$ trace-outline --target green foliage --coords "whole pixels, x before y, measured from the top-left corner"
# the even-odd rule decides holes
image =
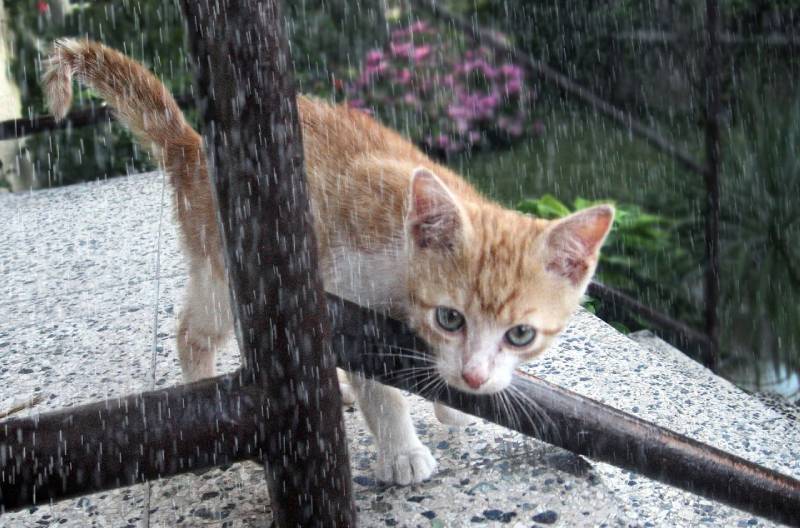
[[[15,38],[12,74],[21,91],[24,113],[29,116],[46,113],[40,82],[40,61],[54,39],[66,36],[90,38],[122,51],[143,63],[159,77],[174,95],[188,93],[192,82],[190,59],[185,44],[183,20],[178,2],[171,0],[96,0],[72,4],[64,0],[27,1],[6,2],[10,27]],[[332,94],[333,71],[342,71],[368,48],[383,40],[386,31],[381,9],[365,7],[356,9],[346,0],[303,0],[287,3],[288,25],[298,84],[303,91],[325,97]],[[111,122],[98,126],[43,134],[28,138],[26,143],[40,186],[61,185],[153,169],[152,163],[126,130]],[[75,89],[75,105],[101,104],[88,89]]]
[[[677,236],[680,223],[662,216],[645,212],[636,205],[616,204],[615,222],[600,255],[596,277],[603,283],[618,290],[622,290],[668,313],[678,311],[686,312],[680,286],[688,272],[694,267],[692,256],[681,247]],[[562,218],[574,212],[602,203],[611,203],[611,200],[589,200],[576,197],[571,207],[552,195],[546,194],[539,198],[522,200],[516,207],[519,211],[550,220]],[[625,316],[626,323],[617,320],[619,315],[613,306],[605,306],[601,300],[586,295],[582,304],[585,309],[602,318],[624,335],[639,328],[648,328],[648,323],[632,313]]]
[[[739,354],[757,352],[760,356],[780,359],[789,369],[800,371],[800,235],[800,97],[786,109],[769,103],[768,93],[757,93],[745,101],[741,113],[741,126],[731,134],[722,192],[724,197],[721,218],[721,246],[724,337],[729,348]]]
[[[602,317],[603,313],[603,307],[601,301],[593,297],[586,295],[581,303],[584,309],[585,309],[590,313],[599,317]],[[627,335],[632,331],[630,327],[619,321],[611,320],[607,320],[607,323],[621,333]],[[640,326],[647,327],[646,323],[641,323]]]
[[[640,207],[633,205],[617,205],[615,221],[602,252],[598,269],[598,278],[604,283],[622,289],[636,291],[642,285],[660,280],[656,263],[669,255],[672,263],[680,262],[685,266],[690,266],[690,257],[677,243],[673,235],[678,223],[662,216],[643,212]],[[588,200],[581,198],[575,199],[571,208],[553,196],[546,194],[540,198],[524,200],[517,205],[518,210],[541,218],[550,219],[561,218],[575,211],[581,210],[602,203],[609,203],[609,200]]]
[[[384,45],[387,39],[387,27],[382,3],[378,2],[357,3],[350,0],[301,0],[284,3],[292,55],[295,65],[295,77],[301,92],[326,97],[341,97],[342,80],[354,73],[356,66],[367,50]]]
[[[12,73],[21,90],[24,112],[33,115],[46,112],[40,84],[40,60],[54,39],[66,36],[87,37],[124,51],[144,63],[159,76],[173,93],[187,92],[191,81],[189,60],[184,47],[182,19],[177,3],[171,0],[124,0],[120,2],[100,1],[80,3],[76,5],[59,2],[40,3],[24,1],[8,3],[9,22],[15,37]],[[100,126],[69,130],[52,134],[48,133],[30,137],[26,144],[35,166],[38,182],[43,185],[61,185],[150,169],[153,165],[144,152],[139,149],[128,132],[115,124],[106,123]],[[97,100],[88,90],[80,89],[75,92],[76,105],[98,104]]]
[[[549,194],[546,194],[540,198],[524,200],[517,205],[517,210],[538,217],[548,219],[554,219],[564,217],[571,213],[570,209],[555,197]]]

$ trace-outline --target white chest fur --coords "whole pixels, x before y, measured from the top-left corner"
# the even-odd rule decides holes
[[[326,290],[334,294],[361,305],[378,310],[387,310],[391,311],[402,310],[405,305],[408,294],[407,287],[407,259],[404,251],[396,246],[387,246],[367,252],[341,246],[332,250],[329,256],[323,261],[322,276]]]

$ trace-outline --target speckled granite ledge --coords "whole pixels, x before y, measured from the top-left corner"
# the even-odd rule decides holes
[[[0,211],[4,226],[0,248],[0,410],[37,394],[44,399],[31,412],[39,412],[179,382],[180,372],[174,352],[176,311],[185,279],[167,194],[162,202],[161,174],[147,174],[29,194],[0,194]],[[414,487],[381,487],[371,476],[376,452],[361,416],[351,408],[345,413],[359,513],[362,526],[750,526],[765,526],[768,522],[601,463],[594,463],[479,420],[463,430],[445,427],[433,418],[429,403],[412,397],[414,418],[422,439],[436,453],[441,469],[433,480]],[[616,407],[783,472],[800,478],[800,428],[798,422],[734,387],[663,343],[639,335],[636,343],[587,313],[579,312],[553,351],[528,369],[538,375]],[[270,509],[261,467],[246,463],[42,506],[0,517],[0,527],[270,526]],[[219,370],[232,370],[239,361],[231,347],[220,359]]]

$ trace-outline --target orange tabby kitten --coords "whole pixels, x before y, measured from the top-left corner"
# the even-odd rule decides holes
[[[435,372],[448,384],[465,392],[492,393],[506,389],[516,366],[541,354],[567,323],[594,272],[600,248],[612,224],[614,209],[605,205],[583,210],[559,221],[546,221],[505,209],[481,196],[458,175],[429,159],[411,143],[363,113],[300,96],[297,100],[302,127],[306,170],[322,276],[327,290],[363,305],[385,309],[414,328],[434,349]],[[214,375],[214,352],[231,332],[231,318],[218,229],[201,137],[191,128],[166,88],[145,68],[120,53],[93,42],[67,39],[57,42],[47,64],[43,82],[52,113],[61,119],[69,109],[73,76],[95,89],[114,109],[121,122],[130,128],[164,167],[174,188],[175,208],[190,273],[186,301],[179,318],[178,350],[184,376],[188,381]],[[435,459],[417,437],[403,395],[397,390],[357,376],[350,377],[365,418],[377,441],[379,456],[377,475],[381,480],[403,484],[425,480],[435,471]],[[444,421],[458,421],[457,412],[437,405],[437,416]]]

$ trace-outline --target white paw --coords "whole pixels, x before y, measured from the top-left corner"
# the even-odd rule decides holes
[[[354,389],[349,383],[345,383],[340,381],[339,383],[342,401],[343,405],[348,406],[353,405],[356,401],[356,394]]]
[[[353,405],[356,401],[357,396],[354,388],[350,382],[350,380],[346,372],[341,369],[337,368],[337,376],[340,388],[341,396],[343,405]]]
[[[437,464],[429,449],[421,444],[408,449],[383,455],[379,453],[376,474],[379,481],[404,485],[421,482],[431,477],[436,470]]]
[[[478,418],[449,407],[436,401],[434,404],[434,412],[437,419],[442,423],[447,425],[463,427],[475,422]]]

